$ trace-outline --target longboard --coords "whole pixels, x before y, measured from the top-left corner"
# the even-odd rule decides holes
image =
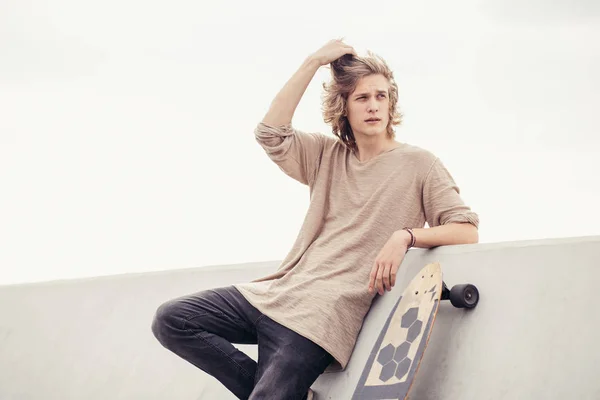
[[[373,347],[352,397],[353,400],[398,399],[406,400],[428,343],[438,309],[441,300],[450,300],[455,307],[466,308],[474,308],[479,300],[479,293],[473,285],[468,284],[454,286],[450,291],[443,281],[440,263],[432,263],[427,265],[413,278],[392,310],[384,325],[380,334]]]

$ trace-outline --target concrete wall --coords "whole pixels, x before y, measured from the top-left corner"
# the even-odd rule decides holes
[[[407,283],[422,266],[433,261],[441,262],[445,280],[449,285],[466,282],[475,283],[481,291],[481,302],[474,311],[457,310],[445,302],[440,308],[431,338],[410,399],[600,399],[600,381],[596,377],[596,366],[600,356],[600,344],[597,340],[600,318],[594,299],[600,277],[600,237],[578,238],[444,247],[432,250],[411,250],[404,262],[394,290],[377,299],[368,317],[348,369],[340,374],[324,374],[313,386],[320,399],[346,399],[350,382],[359,376],[383,320]],[[151,334],[150,323],[156,307],[168,299],[203,289],[249,280],[273,271],[279,262],[260,263],[44,283],[0,287],[0,399],[95,400],[116,399],[235,399],[217,381],[162,348]],[[256,358],[255,346],[238,346]]]

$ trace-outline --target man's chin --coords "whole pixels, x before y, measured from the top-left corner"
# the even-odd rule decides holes
[[[364,128],[362,132],[366,135],[369,136],[374,136],[385,135],[386,130],[380,126],[368,126]]]

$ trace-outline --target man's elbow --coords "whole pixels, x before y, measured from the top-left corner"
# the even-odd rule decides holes
[[[475,244],[479,243],[479,237],[478,228],[472,224],[468,223],[469,224],[465,224],[467,229],[466,228],[466,233],[465,237],[466,241],[466,244]]]
[[[475,244],[479,243],[479,237],[478,228],[474,225],[470,223],[460,223],[461,231],[459,237],[460,244]]]
[[[470,244],[475,244],[479,243],[479,236],[478,231],[479,230],[475,229],[473,234],[472,235],[472,242],[471,240]]]

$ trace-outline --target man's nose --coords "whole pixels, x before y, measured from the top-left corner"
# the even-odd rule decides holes
[[[371,112],[377,112],[378,110],[378,106],[379,106],[376,100],[373,99],[369,101],[368,106],[368,111]]]

